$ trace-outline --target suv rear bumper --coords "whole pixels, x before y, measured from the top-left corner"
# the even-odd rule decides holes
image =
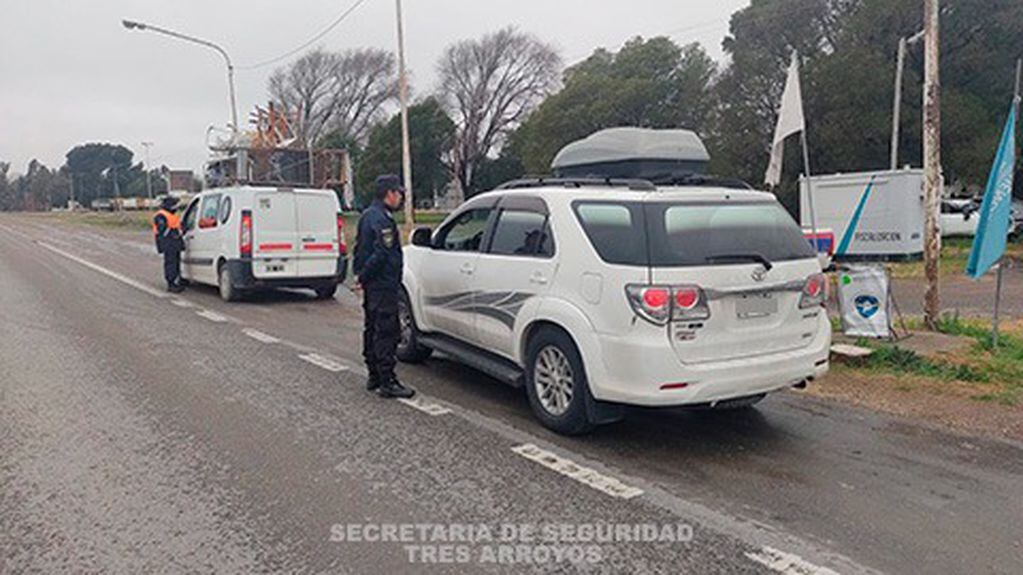
[[[709,403],[775,391],[824,376],[828,371],[831,337],[831,326],[826,314],[821,312],[817,334],[810,344],[800,349],[723,361],[694,364],[682,364],[665,338],[626,338],[598,334],[600,360],[587,364],[590,389],[595,398],[602,401],[643,406],[662,407]],[[686,387],[662,390],[660,386],[685,383]]]
[[[310,277],[296,277],[265,279],[256,278],[253,272],[253,261],[249,259],[238,259],[228,260],[226,264],[235,287],[242,289],[271,288],[310,288],[327,287],[343,283],[347,275],[347,256],[340,256],[337,261],[336,273],[332,276]]]

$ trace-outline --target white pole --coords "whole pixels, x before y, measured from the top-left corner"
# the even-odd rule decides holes
[[[401,111],[402,137],[402,165],[404,178],[405,196],[405,205],[404,209],[405,221],[405,234],[410,237],[414,222],[414,201],[408,115],[408,90],[404,40],[404,29],[401,0],[396,0],[398,52],[399,58],[399,95]]]
[[[818,245],[818,230],[814,204],[808,149],[805,125],[801,133],[801,141],[803,157],[805,178],[806,180],[808,205],[810,213],[812,231],[814,238],[814,248],[815,252],[819,252]]]
[[[902,37],[899,41],[898,48],[896,70],[894,93],[893,116],[891,145],[890,156],[890,169],[895,172],[898,168],[900,119],[904,65],[907,45],[906,38]]]
[[[152,184],[151,180],[150,149],[153,144],[152,142],[142,142],[141,144],[145,150],[145,160],[146,182],[147,196],[150,200],[153,199]]]
[[[924,0],[925,51],[925,78],[923,102],[923,118],[924,132],[923,145],[925,184],[924,266],[927,283],[924,299],[924,320],[927,328],[936,332],[940,311],[940,293],[939,282],[941,241],[939,217],[942,184],[941,165],[941,141],[939,51],[939,0]]]

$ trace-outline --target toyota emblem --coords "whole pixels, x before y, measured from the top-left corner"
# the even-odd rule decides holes
[[[761,267],[757,267],[759,268],[754,269],[751,275],[752,279],[757,282],[761,282],[765,280],[768,272],[767,268]]]

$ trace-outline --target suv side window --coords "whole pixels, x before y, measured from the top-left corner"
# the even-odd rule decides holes
[[[202,229],[216,228],[219,217],[221,194],[212,194],[202,199],[202,206],[200,211],[201,215],[199,219],[199,228]]]
[[[435,245],[437,249],[448,251],[456,251],[471,252],[480,250],[492,211],[492,207],[467,210],[446,226],[440,230],[436,238]]]
[[[489,253],[499,255],[552,257],[554,253],[553,242],[550,232],[548,217],[544,214],[533,211],[505,209],[500,212],[490,246]]]
[[[183,232],[187,233],[195,228],[198,212],[199,200],[197,199],[191,202],[186,210],[182,220]]]

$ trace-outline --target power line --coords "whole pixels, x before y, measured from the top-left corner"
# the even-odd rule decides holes
[[[252,64],[238,67],[239,70],[253,70],[271,65],[286,59],[306,49],[324,37],[340,24],[359,8],[367,0],[356,0],[356,2],[343,12],[325,28],[300,46],[277,57]]]

